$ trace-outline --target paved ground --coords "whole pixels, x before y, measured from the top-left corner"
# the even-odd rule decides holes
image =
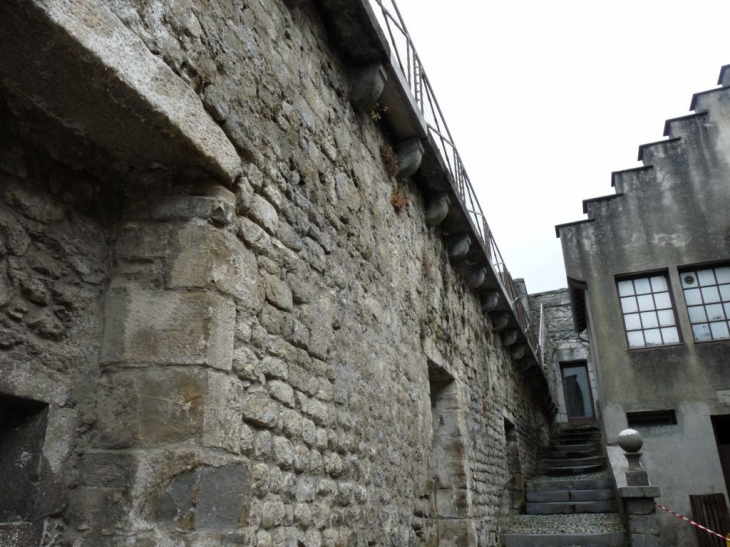
[[[601,513],[599,514],[570,514],[548,515],[517,515],[508,532],[512,534],[568,534],[614,532],[623,532],[624,528],[617,513]]]

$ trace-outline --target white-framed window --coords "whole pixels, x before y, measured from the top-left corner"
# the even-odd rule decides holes
[[[730,318],[730,265],[697,268],[681,271],[680,276],[682,287],[694,338],[698,342],[730,338],[730,330],[728,322]]]
[[[679,344],[681,340],[678,328],[667,276],[665,273],[656,273],[645,276],[617,279],[617,285],[628,349]]]

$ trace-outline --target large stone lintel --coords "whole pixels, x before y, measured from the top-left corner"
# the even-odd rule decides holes
[[[104,3],[91,0],[8,0],[0,4],[0,81],[14,94],[33,104],[74,133],[81,135],[109,152],[112,157],[134,165],[150,168],[161,165],[173,170],[202,170],[213,174],[227,183],[232,183],[241,171],[240,160],[233,146],[220,128],[209,116],[194,91],[159,58],[151,53],[140,39],[122,23]]]

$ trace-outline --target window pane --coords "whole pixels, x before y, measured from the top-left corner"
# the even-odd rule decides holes
[[[645,345],[643,336],[642,331],[633,331],[627,333],[628,344],[630,348],[638,347],[642,347]]]
[[[644,331],[645,341],[647,346],[652,345],[662,345],[662,340],[661,335],[659,329],[650,329]]]
[[[629,297],[621,298],[621,305],[623,313],[630,313],[638,311],[638,306],[636,301],[636,297]]]
[[[719,288],[720,293],[722,301],[726,302],[730,301],[730,285],[721,285]]]
[[[727,304],[723,304],[724,309],[726,316],[726,317],[730,317],[730,304],[726,303]]]
[[[726,338],[730,337],[730,332],[729,334],[727,322],[723,321],[721,322],[710,323],[711,330],[713,339],[719,339]]]
[[[707,319],[704,306],[696,306],[692,307],[688,307],[689,316],[692,323],[697,323],[706,322]]]
[[[703,299],[705,304],[720,302],[720,298],[718,289],[715,285],[710,287],[706,287],[701,289]]]
[[[651,294],[646,295],[642,295],[637,297],[640,311],[647,311],[655,309],[653,298]]]
[[[682,286],[684,288],[690,288],[697,287],[697,281],[696,272],[691,271],[689,272],[685,272],[680,275]]]
[[[668,292],[663,292],[654,295],[654,299],[656,304],[656,309],[667,309],[671,308],[671,300]]]
[[[651,287],[648,279],[643,278],[641,279],[635,279],[634,284],[637,295],[651,293]]]
[[[715,269],[715,273],[716,277],[718,283],[730,283],[730,267],[720,267]]]
[[[705,286],[712,285],[716,284],[713,272],[713,270],[709,269],[707,270],[703,270],[697,271],[697,276],[700,286]]]
[[[685,291],[685,296],[686,302],[688,306],[702,304],[701,296],[699,289],[690,289]]]
[[[679,337],[678,332],[676,327],[672,327],[668,328],[662,328],[661,331],[664,342],[664,344],[670,344],[679,343]]]
[[[625,323],[627,331],[630,330],[642,329],[641,324],[638,313],[633,314],[629,314],[624,316]]]
[[[660,326],[666,327],[675,325],[675,321],[674,314],[672,310],[663,310],[658,312],[658,317]]]
[[[713,304],[705,307],[709,322],[710,321],[715,321],[724,320],[725,318],[723,310],[722,304]]]
[[[632,281],[619,281],[618,284],[619,296],[627,296],[634,295],[634,290]]]
[[[693,332],[695,340],[698,341],[711,340],[709,326],[706,324],[699,324],[697,325],[692,325]]]
[[[645,312],[640,314],[641,316],[642,324],[643,328],[654,328],[658,327],[658,320],[656,312]]]
[[[654,292],[662,292],[668,290],[666,279],[662,276],[658,276],[650,278],[653,293]]]

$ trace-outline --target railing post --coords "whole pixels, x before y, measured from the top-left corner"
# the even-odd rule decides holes
[[[640,459],[642,455],[643,437],[634,429],[625,429],[619,435],[619,445],[625,452],[625,456],[628,461],[628,469],[626,473],[627,486],[618,488],[618,496],[623,504],[628,524],[627,531],[631,547],[663,547],[663,543],[659,535],[659,528],[657,519],[655,498],[661,497],[660,488],[649,485],[647,472],[641,465]]]

